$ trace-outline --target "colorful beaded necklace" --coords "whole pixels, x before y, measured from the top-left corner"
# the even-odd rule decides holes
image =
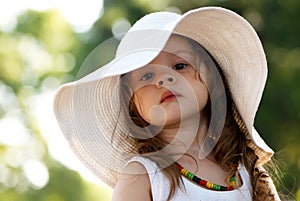
[[[230,179],[229,186],[227,187],[215,184],[200,178],[196,176],[192,173],[187,170],[182,166],[178,163],[175,163],[177,166],[182,175],[183,175],[187,178],[204,187],[210,189],[218,191],[229,191],[234,190],[234,189],[236,182],[236,178],[234,174]]]

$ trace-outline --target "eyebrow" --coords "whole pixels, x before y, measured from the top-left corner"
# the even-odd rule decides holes
[[[183,52],[181,53],[184,53],[192,54],[192,52],[191,51],[183,50],[179,50],[171,53],[176,54]]]
[[[177,51],[173,52],[175,53],[171,53],[183,59],[187,60],[187,62],[191,62],[195,57],[196,56],[195,52],[188,51],[184,50],[181,50]]]

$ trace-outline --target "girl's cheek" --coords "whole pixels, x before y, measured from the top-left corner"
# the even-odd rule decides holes
[[[139,95],[135,94],[134,97],[134,103],[140,115],[144,120],[145,118],[145,113],[143,103],[141,99],[140,100]]]

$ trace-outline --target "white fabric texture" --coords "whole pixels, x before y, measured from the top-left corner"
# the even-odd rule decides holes
[[[185,190],[178,189],[175,194],[171,199],[171,201],[252,201],[252,189],[249,176],[244,166],[240,164],[239,173],[243,183],[241,187],[232,191],[219,191],[209,190],[201,187],[195,184],[183,176],[182,175]],[[170,185],[168,180],[161,170],[160,171],[155,162],[143,157],[133,157],[127,164],[131,162],[138,162],[142,164],[146,169],[148,173],[151,186],[152,194],[153,201],[166,201],[169,194]]]

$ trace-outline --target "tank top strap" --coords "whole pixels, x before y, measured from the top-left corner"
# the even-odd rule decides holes
[[[244,165],[242,164],[240,164],[238,168],[239,168],[239,171],[238,171],[241,177],[243,183],[241,187],[241,189],[249,189],[252,193],[252,187],[249,174],[248,173]]]
[[[142,164],[145,168],[147,171],[149,178],[151,186],[152,200],[155,201],[161,201],[166,200],[169,194],[170,189],[170,185],[168,180],[161,170],[159,168],[155,162],[149,159],[142,157],[136,156],[127,162],[127,164],[131,162],[138,162]]]

